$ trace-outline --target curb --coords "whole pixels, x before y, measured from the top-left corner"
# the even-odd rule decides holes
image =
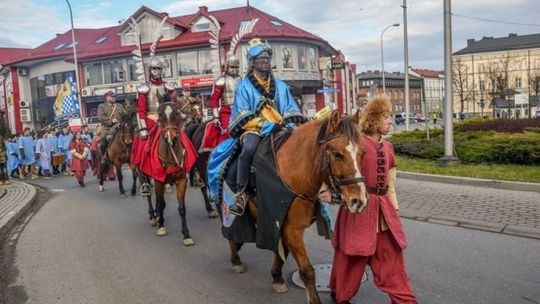
[[[540,183],[534,183],[518,182],[494,180],[465,177],[448,176],[429,174],[398,171],[398,176],[399,178],[415,180],[462,185],[492,188],[508,190],[522,191],[535,192],[540,193]]]
[[[530,238],[539,239],[540,241],[540,228],[497,223],[471,219],[452,216],[440,215],[431,215],[427,213],[419,212],[413,210],[401,209],[399,211],[400,217],[420,221],[436,224],[466,228],[510,235]]]
[[[28,193],[24,198],[20,197],[16,199],[23,199],[23,201],[19,203],[0,220],[0,238],[4,238],[10,230],[16,223],[18,219],[25,215],[27,210],[31,207],[36,199],[38,194],[37,189],[33,186],[27,183],[19,182],[12,181],[12,184],[21,185],[25,185],[22,187],[28,188]],[[7,189],[3,197],[9,195]]]

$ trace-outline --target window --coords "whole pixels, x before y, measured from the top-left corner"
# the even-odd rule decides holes
[[[204,50],[192,51],[179,53],[177,54],[178,66],[178,76],[184,76],[204,74],[208,74],[212,73],[212,68],[211,49],[206,49]]]
[[[179,53],[177,54],[178,64],[178,75],[181,76],[195,75],[198,74],[198,60],[197,51],[189,51],[191,52],[187,52]]]
[[[279,27],[283,26],[282,25],[279,21],[273,20],[269,21],[274,25]]]
[[[282,67],[284,69],[292,69],[294,68],[293,63],[293,52],[291,47],[282,47],[281,51]]]
[[[106,41],[108,37],[107,36],[103,36],[99,38],[94,42],[97,44],[99,44],[105,41],[105,39]]]
[[[516,77],[515,81],[516,87],[517,88],[521,88],[522,86],[522,81],[521,77]]]
[[[79,43],[78,42],[78,41],[73,42],[75,43],[71,43],[67,46],[65,47],[68,48],[72,48]]]
[[[485,80],[481,79],[480,81],[479,79],[479,87],[480,91],[485,91]]]
[[[307,62],[306,47],[302,46],[298,46],[297,48],[298,64],[298,69],[301,70],[306,70],[307,68]]]
[[[318,65],[317,67],[318,60],[315,48],[308,47],[308,54],[310,69],[312,71],[317,71],[318,69]]]
[[[195,32],[206,31],[210,29],[210,21],[206,18],[201,17],[198,21],[193,24],[192,31]]]
[[[106,84],[113,83],[117,83],[124,82],[125,80],[125,71],[124,71],[122,62],[118,60],[114,60],[116,61],[111,61],[103,62],[104,82]]]
[[[85,74],[86,84],[87,86],[98,85],[103,84],[103,77],[102,64],[100,63],[92,63],[94,64],[89,64],[85,65]]]
[[[240,27],[242,27],[251,22],[251,20],[242,20],[240,23]]]

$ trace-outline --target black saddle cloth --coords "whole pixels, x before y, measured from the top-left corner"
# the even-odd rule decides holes
[[[225,238],[235,241],[236,243],[255,242],[257,247],[263,249],[268,249],[278,253],[278,246],[283,224],[291,203],[295,197],[294,193],[290,192],[278,175],[276,169],[272,142],[278,141],[271,136],[262,139],[258,146],[252,162],[252,168],[250,176],[249,190],[257,199],[258,217],[256,220],[252,218],[248,211],[241,217],[237,217],[231,227],[223,227],[222,232]],[[229,187],[236,193],[236,184],[237,158],[228,165],[229,170],[224,177]]]

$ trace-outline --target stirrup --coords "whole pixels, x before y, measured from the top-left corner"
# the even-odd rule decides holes
[[[142,184],[140,190],[140,195],[143,196],[149,196],[151,195],[150,184],[149,184],[145,182],[145,183]]]
[[[195,174],[194,172],[192,187],[195,188],[201,188],[205,187],[205,185],[204,181],[198,172],[196,172]]]
[[[248,199],[247,195],[243,192],[240,192],[234,195],[235,199],[235,203],[231,206],[228,209],[230,213],[238,216],[242,216],[244,214],[246,205],[247,205]]]

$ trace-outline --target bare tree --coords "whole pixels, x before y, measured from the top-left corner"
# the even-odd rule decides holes
[[[495,98],[499,97],[500,99],[508,100],[507,97],[514,95],[514,85],[511,81],[512,77],[512,73],[510,68],[512,65],[512,60],[509,55],[503,56],[494,60],[488,61],[488,65],[485,73],[487,82],[487,94],[491,96],[492,101],[493,111],[493,115],[495,118]],[[508,110],[510,113],[510,106],[508,102]]]
[[[540,91],[540,71],[538,68],[533,70],[532,71],[529,67],[527,71],[528,87],[528,118],[531,118],[531,98],[533,95],[536,96],[537,103],[540,102],[539,97],[538,98]]]
[[[464,111],[464,104],[467,99],[469,95],[468,73],[468,67],[462,63],[462,59],[458,59],[453,62],[453,68],[452,79],[453,83],[454,93],[458,96],[460,104],[460,116]]]

